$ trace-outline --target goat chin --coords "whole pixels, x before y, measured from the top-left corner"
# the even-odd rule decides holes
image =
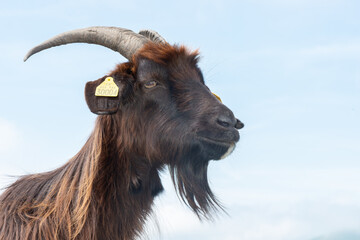
[[[219,158],[222,159],[223,159],[230,155],[234,150],[236,145],[234,144],[236,143],[232,143],[228,149],[225,153],[226,154],[224,154]]]

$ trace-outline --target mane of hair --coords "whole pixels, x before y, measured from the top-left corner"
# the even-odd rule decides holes
[[[131,171],[142,161],[135,161],[130,165],[130,156],[125,152],[119,151],[119,146],[131,147],[132,143],[123,138],[118,126],[123,125],[116,116],[100,116],[97,121],[94,131],[79,153],[63,166],[55,170],[49,172],[24,176],[11,185],[0,197],[0,239],[30,239],[34,240],[43,239],[115,239],[111,236],[122,236],[118,239],[131,239],[135,236],[140,234],[147,215],[151,214],[150,207],[152,200],[149,194],[145,195],[148,199],[129,197],[129,188],[131,184]],[[127,220],[117,226],[119,218]],[[154,174],[155,182],[159,176]],[[105,234],[97,237],[98,232]],[[126,209],[123,206],[133,206]]]
[[[92,193],[94,181],[98,170],[98,162],[102,152],[102,145],[103,133],[99,127],[96,127],[94,132],[78,154],[73,157],[70,161],[63,166],[55,170],[49,172],[25,176],[16,181],[1,197],[0,206],[1,210],[0,224],[3,228],[7,225],[11,227],[0,230],[0,240],[11,233],[20,234],[26,239],[49,239],[50,236],[57,240],[58,235],[62,236],[67,239],[73,239],[80,234],[91,213],[90,207],[92,199]],[[22,226],[21,233],[16,229],[20,227],[20,222],[25,222]],[[14,239],[20,239],[19,236],[14,236]],[[93,238],[89,235],[89,239]]]

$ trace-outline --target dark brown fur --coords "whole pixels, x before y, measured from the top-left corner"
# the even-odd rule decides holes
[[[77,239],[89,240],[96,239],[126,240],[133,239],[141,233],[146,219],[151,213],[151,207],[154,197],[163,190],[159,174],[165,165],[169,166],[172,177],[180,196],[199,217],[209,217],[219,204],[209,188],[207,177],[207,167],[210,159],[218,159],[226,150],[225,146],[200,141],[197,135],[204,135],[236,142],[239,138],[236,130],[209,132],[208,125],[216,120],[213,115],[220,111],[230,111],[216,100],[207,89],[200,71],[197,66],[198,57],[197,52],[191,53],[182,47],[148,44],[130,62],[119,65],[109,76],[113,76],[117,83],[122,85],[121,102],[118,112],[111,115],[99,116],[93,132],[79,153],[63,166],[53,171],[49,172],[24,176],[11,185],[0,197],[0,240],[45,239],[43,240]],[[154,78],[159,80],[164,89],[159,89],[152,92],[143,89],[143,78]]]

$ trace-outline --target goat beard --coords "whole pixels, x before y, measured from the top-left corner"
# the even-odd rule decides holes
[[[222,212],[226,212],[211,190],[209,185],[207,175],[209,160],[202,156],[201,152],[201,147],[196,146],[191,148],[191,150],[186,154],[180,157],[174,163],[170,163],[169,166],[170,173],[176,190],[178,195],[187,206],[191,208],[193,212],[197,215],[200,220],[204,219],[213,219],[213,215],[218,212],[219,208]]]

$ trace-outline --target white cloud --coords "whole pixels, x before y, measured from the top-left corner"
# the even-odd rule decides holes
[[[22,135],[20,131],[16,125],[0,117],[0,167],[1,165],[0,172],[0,195],[4,187],[5,187],[15,180],[12,176],[15,176],[21,174],[19,170],[16,166],[16,158],[17,160],[20,153],[19,148],[21,148],[22,142]]]
[[[0,119],[0,154],[4,154],[15,149],[20,144],[21,140],[21,136],[20,132],[16,126],[12,123],[4,119]]]
[[[176,199],[168,200],[171,199],[173,192],[168,190],[167,194],[166,201],[157,200],[157,203],[153,210],[155,214],[149,220],[146,228],[147,230],[147,235],[143,239],[147,237],[150,239],[168,239],[168,236],[175,236],[186,233],[192,233],[196,232],[200,229],[202,229],[202,224],[194,214],[187,208],[181,205],[180,200]]]

